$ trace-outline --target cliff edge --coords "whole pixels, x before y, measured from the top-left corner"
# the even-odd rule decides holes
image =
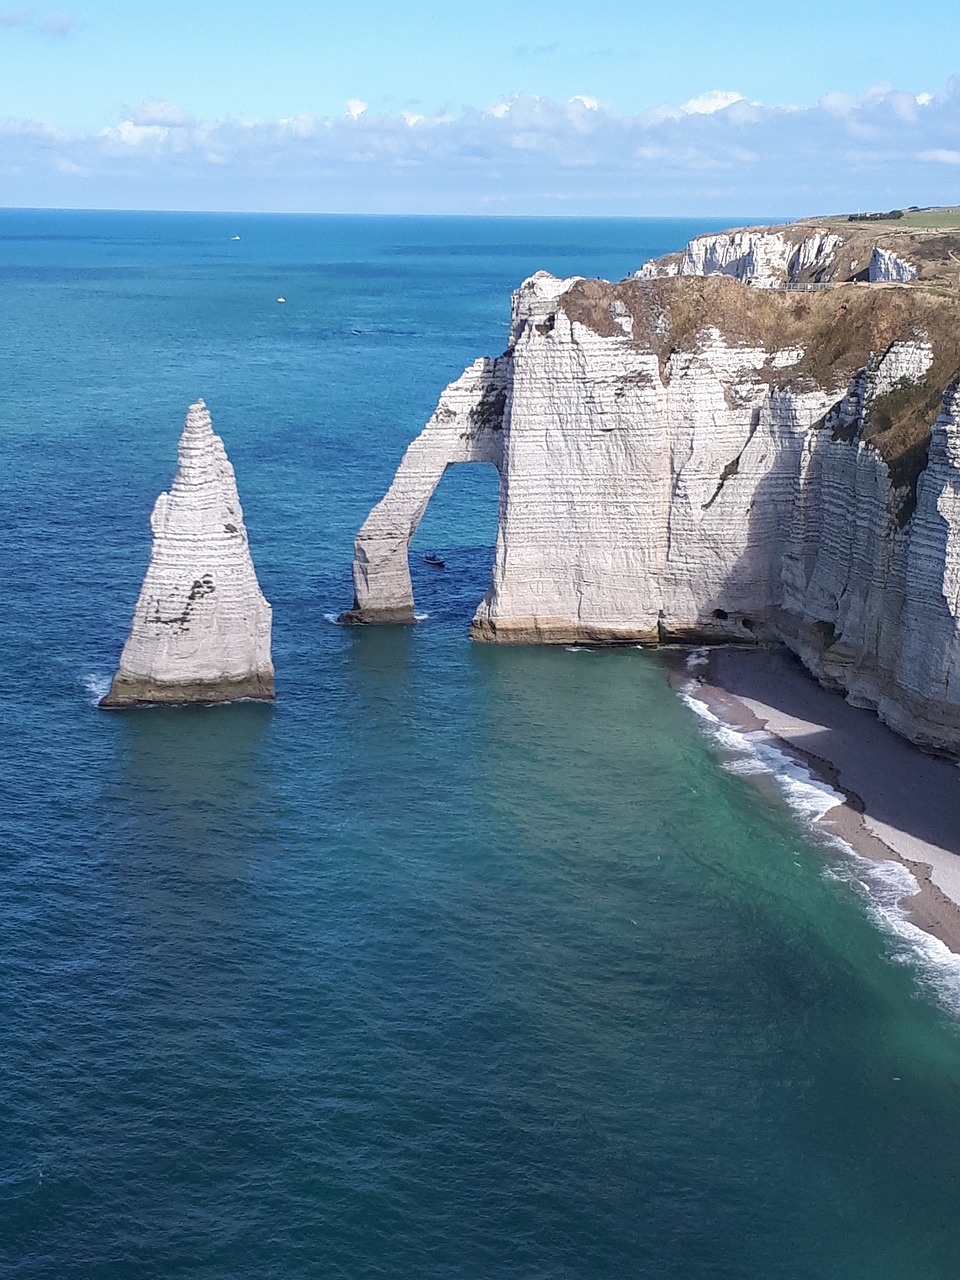
[[[445,466],[467,461],[491,462],[500,472],[499,523],[492,582],[471,626],[475,639],[541,643],[786,642],[816,675],[924,746],[960,752],[960,425],[960,291],[900,242],[896,260],[915,272],[901,281],[891,263],[873,281],[850,278],[870,234],[855,226],[853,248],[838,230],[798,226],[712,236],[620,283],[536,274],[514,296],[510,345],[501,358],[478,362],[442,396],[437,412],[408,451],[390,491],[365,522],[356,542],[354,621],[413,620],[406,547]],[[801,271],[823,271],[828,256],[842,279],[802,281]],[[726,269],[745,255],[753,254],[751,272]],[[874,238],[865,259],[889,251]],[[769,263],[786,260],[785,274],[774,277]],[[753,268],[767,262],[761,282]]]

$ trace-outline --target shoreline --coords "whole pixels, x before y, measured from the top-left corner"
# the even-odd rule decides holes
[[[844,841],[860,856],[876,862],[893,861],[905,867],[919,883],[918,892],[900,899],[900,906],[912,923],[932,935],[960,955],[960,767],[947,759],[927,754],[885,726],[872,711],[852,706],[837,692],[823,688],[787,649],[723,648],[704,650],[701,664],[683,670],[683,688],[724,724],[742,733],[764,733],[778,748],[806,766],[819,779],[846,798],[816,820],[817,828]]]

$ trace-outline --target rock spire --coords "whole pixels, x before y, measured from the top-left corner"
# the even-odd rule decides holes
[[[260,590],[250,552],[233,470],[220,437],[215,434],[204,401],[191,405],[179,444],[177,469],[170,492],[159,495],[151,516],[153,539],[151,556],[120,663],[102,707],[113,708],[162,703],[223,702],[241,699],[273,699],[274,673],[270,652],[272,610]]]

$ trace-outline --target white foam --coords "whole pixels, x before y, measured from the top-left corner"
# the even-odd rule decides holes
[[[701,647],[691,652],[687,657],[685,661],[685,669],[689,672],[694,672],[696,668],[708,665],[710,660],[709,649],[705,647]]]
[[[837,879],[852,887],[860,896],[874,922],[899,943],[892,957],[895,962],[913,966],[923,987],[949,1012],[960,1017],[960,956],[910,920],[901,902],[919,892],[918,881],[904,865],[895,861],[877,861],[863,857],[846,841],[823,830],[818,824],[829,811],[846,798],[813,773],[804,763],[783,750],[767,731],[742,731],[722,722],[698,696],[699,681],[692,678],[679,692],[683,701],[706,724],[709,735],[732,758],[722,761],[728,771],[744,776],[766,774],[773,777],[791,810],[843,856],[843,860],[824,870],[825,877]]]
[[[325,620],[332,624],[340,625],[339,620],[340,615],[331,612],[322,614]],[[424,621],[430,617],[429,613],[415,613],[414,618],[416,622]]]
[[[789,806],[799,817],[816,823],[831,809],[844,802],[845,796],[817,776],[801,761],[784,751],[770,734],[763,730],[751,731],[740,730],[722,722],[696,694],[698,683],[692,680],[680,691],[684,702],[708,724],[710,734],[721,747],[733,754],[733,759],[724,762],[724,767],[732,772],[744,775],[768,774],[774,777]]]
[[[111,677],[99,675],[95,673],[88,673],[82,677],[82,683],[88,694],[91,705],[98,706],[100,701],[109,691],[111,684]]]
[[[835,838],[833,843],[845,853],[845,861],[823,873],[850,885],[861,898],[874,922],[895,938],[898,944],[891,957],[893,962],[914,967],[921,984],[951,1015],[960,1016],[960,957],[940,940],[911,921],[901,902],[919,892],[919,884],[909,870],[900,863],[891,861],[872,861],[861,856],[844,841]]]

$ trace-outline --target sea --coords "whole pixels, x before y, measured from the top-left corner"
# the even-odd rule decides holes
[[[729,221],[248,216],[0,211],[0,1276],[12,1280],[954,1280],[960,1271],[960,975],[955,957],[907,922],[898,903],[911,882],[901,869],[862,862],[816,833],[831,792],[771,748],[720,726],[671,683],[669,657],[650,651],[471,644],[468,622],[487,585],[496,525],[497,475],[490,466],[456,467],[445,476],[413,541],[416,627],[341,628],[335,616],[352,603],[352,538],[449,379],[505,346],[512,288],[537,269],[615,279]],[[171,481],[185,409],[203,396],[235,466],[255,563],[273,611],[277,704],[100,712],[150,553],[150,506]]]

